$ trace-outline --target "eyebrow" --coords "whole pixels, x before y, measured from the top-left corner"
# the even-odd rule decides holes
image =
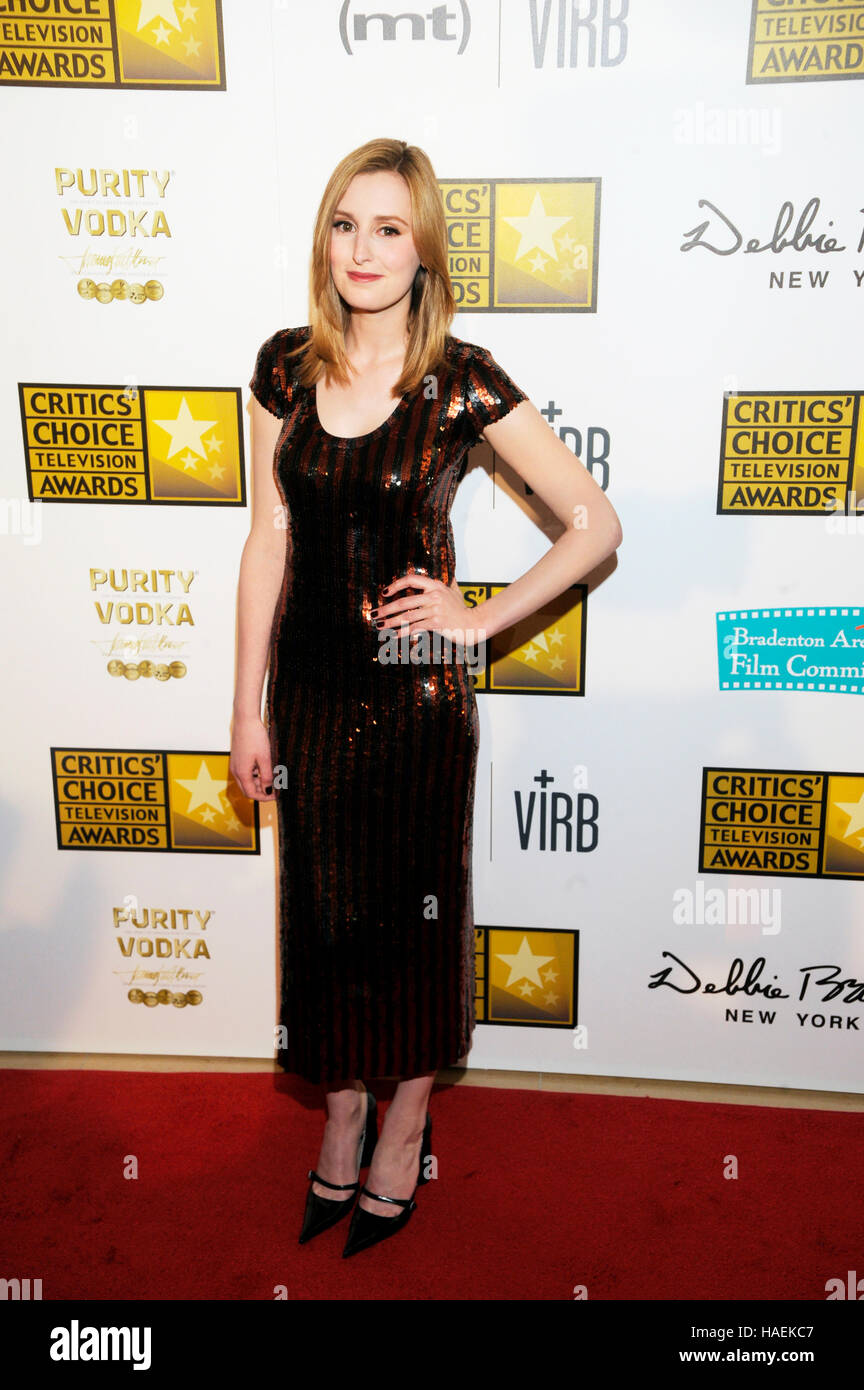
[[[377,221],[400,222],[403,226],[408,226],[407,222],[399,216],[391,215],[377,215],[373,220]],[[333,215],[343,215],[347,217],[351,220],[355,220],[352,214],[341,208],[336,208]]]

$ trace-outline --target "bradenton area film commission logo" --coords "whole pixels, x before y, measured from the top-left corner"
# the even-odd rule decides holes
[[[516,929],[478,926],[475,930],[475,1018],[478,1023],[567,1028],[577,1027],[577,992],[579,931]]]
[[[221,0],[175,0],[92,0],[72,5],[27,1],[4,5],[0,39],[0,83],[19,86],[123,88],[152,88],[174,90],[226,90]]]
[[[596,312],[601,181],[598,177],[494,180],[439,180],[447,223],[449,270],[458,307],[473,312],[491,310]]]
[[[585,656],[587,613],[587,585],[576,584],[521,622],[482,643],[474,679],[477,693],[557,695],[585,695]],[[463,600],[471,609],[504,589],[506,584],[480,583],[459,583]]]
[[[711,767],[703,770],[699,871],[705,873],[755,874],[815,878],[864,879],[864,774]]]
[[[242,506],[246,504],[241,394],[238,388],[138,387],[18,383],[29,497],[31,501],[188,504]]]
[[[855,607],[814,607],[721,612],[716,614],[719,681],[720,690],[772,690],[864,694],[864,609]]]
[[[122,850],[260,854],[258,803],[245,797],[229,771],[229,754],[220,752],[51,747],[51,756],[58,850]]]
[[[851,514],[864,507],[864,438],[860,391],[748,392],[725,392],[722,419],[717,513],[725,515],[814,515]]]
[[[864,77],[864,0],[752,0],[751,25],[746,79],[748,83],[822,81]]]

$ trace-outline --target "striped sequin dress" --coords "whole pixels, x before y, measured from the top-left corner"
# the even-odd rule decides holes
[[[423,660],[410,661],[411,647],[377,631],[370,613],[382,600],[381,588],[412,569],[451,584],[456,573],[449,512],[472,444],[525,396],[485,349],[452,337],[434,388],[404,395],[385,422],[365,435],[345,439],[325,433],[318,418],[314,386],[304,388],[286,354],[311,333],[307,326],[277,331],[260,347],[250,387],[260,404],[283,420],[274,452],[274,476],[289,521],[285,569],[272,627],[266,709],[276,787],[279,885],[281,1066],[311,1081],[416,1075],[459,1062],[470,1047],[474,1021],[474,944],[471,864],[473,803],[478,749],[478,715],[470,668],[457,649],[428,639]]]

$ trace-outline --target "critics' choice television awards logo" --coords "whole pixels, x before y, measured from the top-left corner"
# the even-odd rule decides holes
[[[241,392],[236,388],[204,388],[95,386],[20,383],[19,393],[29,500],[60,502],[150,503],[246,506]]]
[[[815,772],[713,767],[703,769],[699,872],[768,875],[815,878],[864,879],[864,775],[846,772]]]
[[[748,83],[833,80],[864,77],[864,0],[798,0],[752,0],[751,25],[746,79]]]
[[[596,312],[597,301],[600,201],[600,178],[553,178],[534,180],[440,180],[448,233],[449,268],[458,307],[473,312],[491,310]]]
[[[587,586],[578,583],[521,622],[480,644],[479,670],[475,677],[475,691],[490,694],[585,695],[585,654],[587,611]],[[460,583],[459,588],[465,602],[471,609],[502,591],[507,585],[491,583]]]
[[[716,614],[719,685],[720,690],[757,690],[814,691],[848,694],[864,694],[864,609],[851,607],[768,609],[723,612]]]
[[[260,854],[258,802],[247,799],[229,772],[229,753],[213,752],[51,747],[51,757],[58,849],[159,851]]]
[[[23,0],[4,4],[0,32],[0,82],[18,86],[144,88],[179,90],[225,90],[225,68],[220,0],[82,0],[70,6],[50,0]]]
[[[858,499],[864,497],[864,439],[860,391],[807,392],[738,392],[725,392],[722,417],[717,512],[724,515],[813,515],[852,514],[864,506]]]
[[[579,932],[479,927],[475,931],[475,1019],[480,1023],[573,1029],[577,1024],[577,985]]]

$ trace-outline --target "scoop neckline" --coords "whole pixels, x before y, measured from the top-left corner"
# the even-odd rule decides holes
[[[311,387],[312,409],[318,429],[325,437],[339,443],[356,443],[365,441],[376,437],[388,427],[408,401],[408,393],[403,393],[390,415],[375,429],[364,434],[353,436],[340,436],[332,434],[326,430],[321,421],[317,403],[317,380]]]

